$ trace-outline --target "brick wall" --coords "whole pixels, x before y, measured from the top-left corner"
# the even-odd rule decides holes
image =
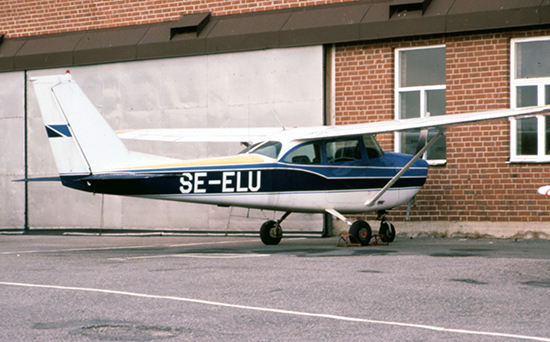
[[[394,119],[394,52],[396,48],[446,44],[446,110],[448,114],[496,109],[509,107],[510,99],[510,38],[550,35],[550,31],[527,31],[441,37],[425,37],[413,40],[391,40],[374,43],[354,43],[337,45],[336,58],[336,124],[346,124]],[[447,133],[447,165],[430,167],[428,181],[417,197],[417,206],[412,210],[411,220],[416,221],[490,221],[494,222],[531,221],[550,222],[550,210],[548,199],[535,193],[537,188],[550,182],[550,164],[508,164],[510,135],[508,120],[498,120],[489,122],[452,128]],[[393,150],[393,135],[385,135],[377,137],[384,149]],[[404,220],[406,205],[391,212],[391,220]]]
[[[352,124],[393,119],[393,91],[394,75],[392,70],[394,61],[392,43],[383,42],[372,44],[345,44],[336,46],[335,66],[335,105],[336,111],[335,124],[340,125]],[[378,136],[378,140],[384,149],[393,149],[393,135],[386,134]]]
[[[0,34],[5,34],[6,38],[10,38],[55,33],[154,23],[173,20],[177,20],[182,14],[209,12],[216,16],[298,7],[336,3],[358,0],[232,0],[225,1],[213,0],[122,0],[110,1],[74,0],[70,1],[60,0],[17,0],[17,1],[0,1]]]

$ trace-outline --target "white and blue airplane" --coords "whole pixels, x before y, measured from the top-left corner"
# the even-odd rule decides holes
[[[550,107],[536,107],[451,115],[340,126],[326,126],[302,128],[214,129],[155,129],[126,131],[117,135],[86,96],[70,74],[36,77],[30,79],[33,85],[62,184],[67,187],[88,192],[238,207],[275,210],[285,212],[280,219],[267,221],[260,228],[260,238],[267,245],[278,244],[283,236],[281,224],[291,212],[314,213],[328,213],[348,224],[350,236],[362,245],[368,245],[373,233],[368,223],[362,220],[351,222],[344,214],[377,212],[381,221],[379,232],[384,242],[391,242],[395,237],[395,228],[385,217],[386,211],[408,202],[420,191],[428,176],[428,163],[420,158],[445,132],[449,126],[485,120],[549,114]],[[120,138],[172,141],[254,141],[247,149],[233,156],[194,160],[182,160],[150,155],[129,151]],[[422,129],[423,142],[414,156],[383,151],[375,139],[375,134],[415,130]],[[438,132],[426,142],[428,128]]]

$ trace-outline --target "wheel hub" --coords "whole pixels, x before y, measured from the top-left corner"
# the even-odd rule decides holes
[[[270,236],[273,238],[277,238],[281,236],[282,231],[280,227],[280,226],[277,225],[272,228],[271,228],[269,232],[270,232]]]

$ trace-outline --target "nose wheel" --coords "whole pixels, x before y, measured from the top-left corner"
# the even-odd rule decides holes
[[[378,213],[377,220],[381,221],[379,230],[379,234],[382,241],[388,243],[393,242],[396,236],[396,231],[394,225],[387,220],[386,217],[386,211],[379,211]]]
[[[395,228],[394,228],[393,224],[388,221],[384,219],[381,223],[380,225],[379,232],[382,241],[387,243],[392,242],[394,241],[396,234]]]

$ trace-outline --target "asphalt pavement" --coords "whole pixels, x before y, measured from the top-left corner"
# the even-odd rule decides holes
[[[134,236],[0,235],[0,341],[321,341],[550,341],[550,240],[531,240],[398,238],[388,246],[336,247],[337,238],[285,238],[278,246],[264,246],[257,237],[183,236]]]

